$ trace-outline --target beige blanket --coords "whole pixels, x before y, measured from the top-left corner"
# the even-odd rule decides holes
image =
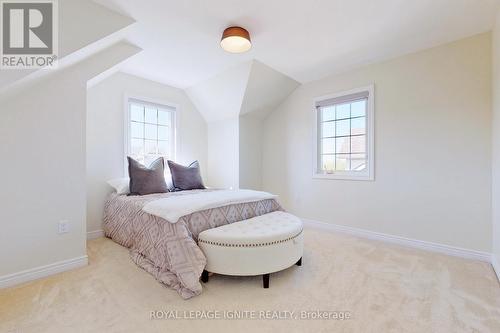
[[[201,293],[202,289],[199,278],[206,264],[206,259],[197,244],[198,234],[204,230],[239,221],[282,209],[275,199],[269,199],[245,203],[232,204],[195,212],[180,218],[177,223],[171,223],[159,217],[145,213],[142,209],[148,202],[175,195],[188,195],[208,190],[196,190],[141,196],[128,196],[111,194],[105,205],[104,220],[104,227],[105,235],[120,244],[129,248],[132,260],[139,266],[149,272],[160,282],[177,290],[182,297],[186,299]]]

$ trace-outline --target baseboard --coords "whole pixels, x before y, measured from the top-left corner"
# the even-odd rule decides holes
[[[80,257],[74,258],[35,268],[8,275],[0,276],[0,289],[9,287],[26,282],[34,280],[52,275],[77,268],[85,266],[88,264],[88,258],[86,255]]]
[[[448,245],[413,239],[397,236],[356,228],[316,221],[307,219],[302,219],[305,225],[315,228],[349,234],[357,237],[380,241],[404,246],[419,249],[440,253],[448,255],[492,263],[492,256],[490,253],[474,250],[461,248]]]
[[[497,257],[493,254],[492,253],[491,259],[491,263],[498,279],[498,280],[500,284],[500,262],[499,262]]]
[[[87,232],[87,240],[89,240],[104,237],[104,231],[102,230],[97,230],[95,231],[91,231]]]

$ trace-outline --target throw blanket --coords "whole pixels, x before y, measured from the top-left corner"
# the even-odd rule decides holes
[[[187,299],[200,294],[202,290],[199,278],[206,264],[206,258],[197,244],[198,234],[204,230],[247,219],[282,209],[275,199],[268,199],[243,203],[222,205],[218,207],[197,211],[182,217],[176,223],[172,223],[160,217],[149,214],[143,211],[143,207],[149,203],[166,198],[194,195],[203,192],[209,192],[213,190],[195,190],[140,196],[130,196],[111,194],[105,204],[103,228],[106,236],[111,238],[116,242],[130,249],[131,258],[136,264],[154,276],[159,282],[176,290],[183,298]]]
[[[191,195],[173,196],[152,201],[145,205],[142,209],[147,213],[160,217],[171,223],[175,223],[183,216],[191,214],[195,212],[229,205],[247,203],[269,199],[275,199],[276,195],[265,192],[249,190],[219,190],[215,191],[210,191],[196,192]]]

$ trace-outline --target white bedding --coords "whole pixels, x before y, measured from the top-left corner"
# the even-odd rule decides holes
[[[257,201],[276,198],[277,196],[266,192],[247,190],[216,190],[218,191],[200,192],[187,195],[173,196],[152,201],[146,204],[142,209],[145,212],[162,218],[171,223],[176,223],[181,217],[198,211],[230,205]]]

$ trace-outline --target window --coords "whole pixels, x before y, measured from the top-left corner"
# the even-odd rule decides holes
[[[374,87],[370,86],[365,88],[357,89],[342,93],[319,98],[315,100],[315,147],[313,176],[317,178],[374,180],[373,146],[374,96],[373,97]]]
[[[137,160],[145,165],[149,165],[153,161],[159,157],[175,160],[175,107],[157,104],[134,99],[128,99],[128,114],[126,128],[127,132],[126,149],[127,155]]]

